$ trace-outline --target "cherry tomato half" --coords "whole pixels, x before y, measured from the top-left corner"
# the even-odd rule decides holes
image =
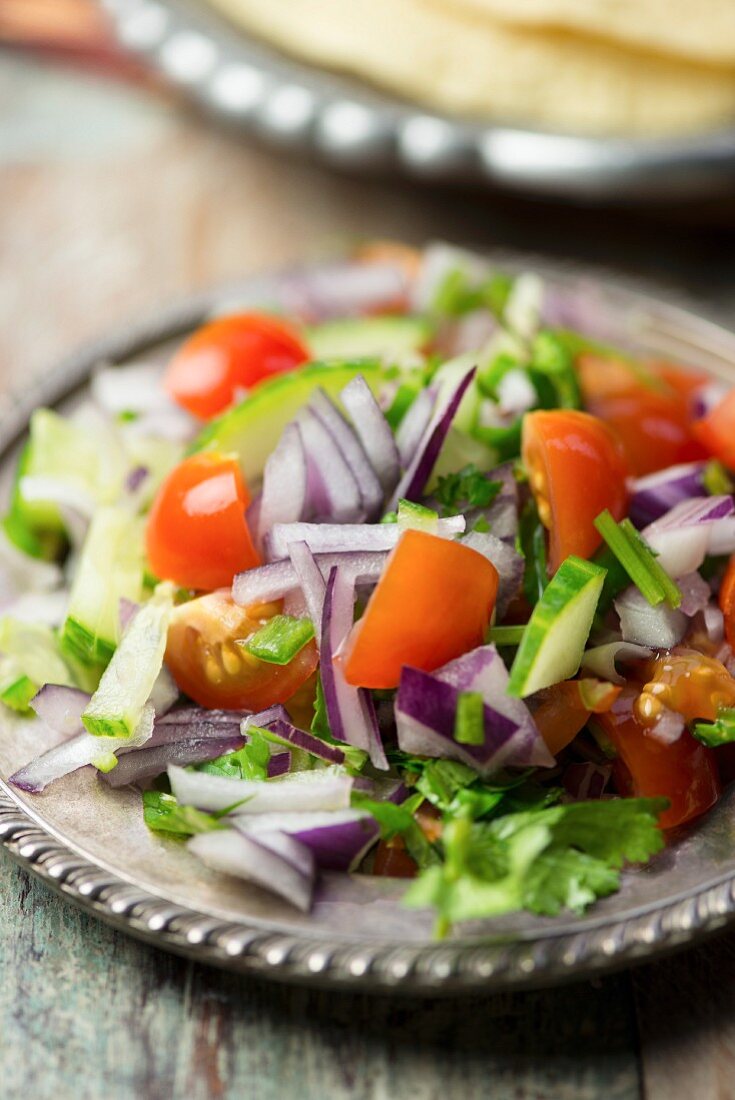
[[[208,419],[222,412],[242,393],[249,391],[273,375],[292,370],[310,358],[308,350],[295,331],[283,321],[272,316],[252,313],[229,316],[212,321],[196,331],[178,350],[168,367],[165,378],[165,386],[173,400],[199,418]]]
[[[675,827],[700,816],[713,806],[720,796],[721,788],[715,753],[698,741],[685,730],[678,739],[669,744],[661,742],[640,722],[635,709],[637,691],[627,688],[609,711],[599,716],[597,720],[617,751],[614,776],[619,793],[639,797],[666,796],[671,804],[658,820],[663,828]]]
[[[723,613],[726,640],[731,647],[735,647],[735,554],[730,558],[719,592],[719,605]]]
[[[314,641],[300,650],[288,665],[280,666],[258,660],[237,643],[250,637],[280,610],[280,603],[244,608],[234,603],[228,591],[217,591],[183,604],[175,610],[168,634],[166,662],[179,688],[201,706],[209,708],[261,710],[277,703],[285,703],[299,691],[316,669],[318,658]]]
[[[522,455],[542,523],[550,530],[549,569],[553,573],[570,553],[587,559],[603,541],[594,526],[594,519],[607,508],[617,521],[625,515],[628,497],[626,485],[627,467],[620,444],[612,430],[599,419],[586,413],[570,410],[541,410],[527,414],[523,421]]]
[[[173,470],[162,484],[150,510],[146,535],[148,558],[153,573],[159,578],[171,580],[184,587],[205,591],[230,585],[235,574],[260,563],[246,522],[245,511],[250,499],[237,460],[210,452],[201,452],[186,459]]]
[[[735,471],[735,390],[731,390],[706,416],[694,422],[693,430],[697,438],[706,449],[706,453],[715,457],[730,469]]]
[[[639,477],[676,464],[691,462],[706,457],[706,452],[696,437],[691,423],[690,412],[690,396],[702,383],[702,376],[664,364],[632,365],[620,360],[588,355],[582,355],[577,364],[585,408],[613,427],[621,441],[631,473]]]

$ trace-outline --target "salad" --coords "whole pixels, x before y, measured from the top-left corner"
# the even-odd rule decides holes
[[[505,275],[469,253],[438,244],[422,252],[379,242],[342,267],[294,274],[278,301],[212,318],[182,342],[168,362],[99,367],[86,400],[67,414],[38,408],[20,453],[0,541],[0,701],[22,721],[40,723],[52,745],[10,777],[17,789],[35,795],[82,767],[96,768],[101,784],[138,787],[145,823],[167,843],[184,845],[211,869],[252,882],[308,912],[326,871],[404,878],[404,905],[434,908],[439,936],[458,922],[524,909],[543,916],[584,908],[619,888],[622,867],[649,861],[675,830],[710,810],[733,775],[735,723],[735,393],[701,371],[637,356],[595,305],[546,286],[537,274]]]

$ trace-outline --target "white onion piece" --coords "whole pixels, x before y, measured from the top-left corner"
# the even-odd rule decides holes
[[[69,599],[69,593],[67,589],[60,589],[52,592],[25,592],[20,595],[3,609],[4,613],[10,614],[14,619],[25,622],[41,624],[56,627],[61,625],[65,618]]]
[[[391,428],[364,378],[359,374],[341,391],[340,398],[351,419],[354,429],[358,436],[385,493],[391,493],[400,477],[400,459],[397,446]]]
[[[665,745],[670,745],[677,741],[684,731],[685,723],[681,715],[667,708],[663,708],[653,725],[646,727],[646,735],[651,737]]]
[[[265,603],[282,598],[299,586],[298,576],[291,561],[286,558],[236,575],[233,584],[232,593],[234,601],[243,606]],[[321,574],[326,579],[331,568],[338,565],[352,577],[357,585],[375,583],[384,569],[387,552],[363,552],[357,551],[315,555]]]
[[[522,583],[524,571],[524,559],[512,546],[490,533],[472,531],[458,540],[464,545],[475,550],[492,563],[498,572],[499,582],[496,603],[496,611],[498,619],[502,618],[508,606],[517,594]]]
[[[697,571],[678,578],[677,583],[682,596],[680,610],[690,618],[707,607],[711,597],[710,587]]]
[[[538,401],[538,396],[526,372],[520,369],[511,369],[504,374],[497,385],[498,406],[500,411],[503,415],[516,417],[530,409]]]
[[[708,553],[715,556],[731,554],[735,552],[735,515],[720,520],[716,523],[712,524],[708,550]]]
[[[734,506],[732,497],[723,495],[710,497],[696,497],[683,501],[642,531],[642,536],[651,548],[657,553],[660,565],[674,578],[696,571],[701,565],[706,555],[712,552],[711,545],[719,525],[727,521],[732,515]]]
[[[618,684],[625,684],[625,678],[617,671],[617,662],[624,663],[628,661],[643,660],[652,657],[652,650],[647,647],[624,641],[616,641],[591,648],[584,653],[581,664],[582,670],[593,674],[599,678]]]
[[[322,810],[340,810],[349,807],[353,779],[338,768],[330,768],[294,773],[273,781],[254,781],[240,780],[199,772],[190,772],[173,765],[167,770],[172,790],[181,805],[192,805],[206,811],[219,811],[232,808],[234,815],[273,812],[298,812]]]
[[[304,541],[314,555],[338,552],[387,552],[394,548],[404,530],[396,523],[372,524],[314,524],[304,523],[280,524],[274,526],[265,541],[266,550],[271,561],[278,561],[289,557],[291,544]],[[436,534],[441,537],[451,538],[464,532],[466,523],[463,514],[438,520]]]
[[[297,541],[289,544],[289,556],[297,577],[309,615],[315,630],[317,645],[319,644],[324,602],[326,591],[326,581],[322,575],[313,553],[305,541]]]
[[[653,608],[635,586],[630,586],[615,601],[615,608],[620,618],[623,641],[658,649],[669,649],[678,644],[685,635],[688,625],[688,618],[683,612],[671,608],[663,602]]]
[[[128,412],[139,414],[157,411],[167,411],[172,408],[173,403],[162,385],[163,369],[162,365],[151,363],[138,363],[125,366],[104,366],[97,370],[93,376],[90,386],[93,399],[106,412],[113,416]]]
[[[295,425],[289,424],[284,430],[278,443],[266,461],[263,476],[263,487],[257,523],[257,537],[260,544],[271,527],[277,522],[290,523],[300,520],[305,514],[307,491],[307,463],[299,431]]]
[[[398,428],[396,435],[396,442],[402,465],[407,466],[413,457],[427,430],[432,418],[436,397],[435,391],[430,387],[420,391],[405,414]]]
[[[714,642],[719,642],[723,640],[724,636],[724,616],[720,608],[714,605],[709,605],[703,609],[703,620],[705,630],[709,639]]]
[[[165,715],[175,704],[179,696],[179,690],[171,674],[165,665],[161,669],[151,690],[148,701],[154,708],[156,717]]]
[[[528,272],[518,276],[515,280],[504,310],[504,320],[509,329],[525,340],[530,340],[538,329],[541,317],[544,295],[544,283],[537,273]]]
[[[233,829],[227,830],[215,830],[192,837],[187,844],[188,849],[213,870],[249,881],[279,896],[302,911],[307,912],[311,906],[315,876],[314,858],[310,850],[291,837],[281,833],[262,834],[257,837],[247,836]]]

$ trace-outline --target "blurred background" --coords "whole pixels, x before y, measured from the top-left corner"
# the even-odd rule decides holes
[[[628,272],[694,295],[724,317],[735,317],[732,248],[735,223],[735,4],[724,1],[652,0],[633,4],[604,0],[380,0],[108,0],[0,0],[0,377],[4,383],[50,366],[81,341],[164,304],[181,293],[269,266],[346,249],[367,236],[392,237],[418,243],[437,236],[478,247],[513,248]]]

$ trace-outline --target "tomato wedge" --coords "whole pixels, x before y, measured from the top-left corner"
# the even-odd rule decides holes
[[[365,612],[348,637],[344,653],[344,672],[348,682],[359,686],[388,689],[398,687],[402,666],[407,665],[426,671],[432,671],[482,643],[497,596],[498,575],[494,566],[479,553],[458,543],[416,530],[408,530],[401,536],[369,601]]]
[[[599,716],[597,721],[610,739],[618,754],[614,765],[614,777],[619,793],[641,797],[666,796],[671,804],[659,820],[662,828],[672,828],[699,817],[714,805],[720,796],[721,788],[715,752],[699,742],[685,730],[678,739],[668,745],[657,740],[639,720],[635,712],[637,691],[627,688],[609,711]]]
[[[601,537],[594,526],[594,519],[607,508],[617,521],[625,515],[628,497],[626,485],[627,468],[621,447],[613,431],[599,419],[586,413],[570,410],[553,410],[528,413],[523,422],[522,455],[542,523],[550,530],[549,569],[553,573],[570,553],[587,559],[600,545]]]
[[[175,610],[168,634],[166,662],[179,688],[201,706],[212,709],[247,709],[255,712],[292,699],[308,681],[317,666],[318,656],[313,640],[299,652],[288,665],[281,666],[260,661],[238,645],[260,629],[266,622],[281,610],[280,603],[244,608],[234,603],[228,591],[217,591],[183,604]]]
[[[146,538],[149,563],[155,576],[195,590],[209,590],[230,585],[235,574],[260,563],[244,515],[250,500],[237,460],[211,452],[201,452],[186,459],[173,470],[162,484],[151,508],[147,525]]]
[[[703,375],[682,370],[667,364],[633,364],[614,358],[585,354],[579,357],[577,367],[585,408],[613,427],[621,442],[631,473],[639,477],[673,465],[694,461],[704,457],[706,453],[696,436],[691,423],[690,406],[693,392],[703,384]]]
[[[199,418],[208,419],[222,412],[241,394],[249,391],[273,375],[292,370],[309,359],[308,349],[293,329],[280,319],[264,314],[249,313],[224,317],[206,324],[185,341],[170,363],[165,376],[165,387],[173,400]]]
[[[534,721],[549,751],[556,756],[570,744],[587,723],[591,713],[603,713],[610,709],[620,694],[622,688],[613,684],[589,678],[581,680],[568,680],[556,684],[542,692],[540,705],[533,713]]]
[[[730,559],[719,592],[719,605],[723,613],[726,640],[731,647],[735,647],[735,554]]]
[[[735,389],[733,389],[705,416],[694,422],[692,429],[697,438],[706,449],[707,454],[714,456],[730,469],[735,471]]]

